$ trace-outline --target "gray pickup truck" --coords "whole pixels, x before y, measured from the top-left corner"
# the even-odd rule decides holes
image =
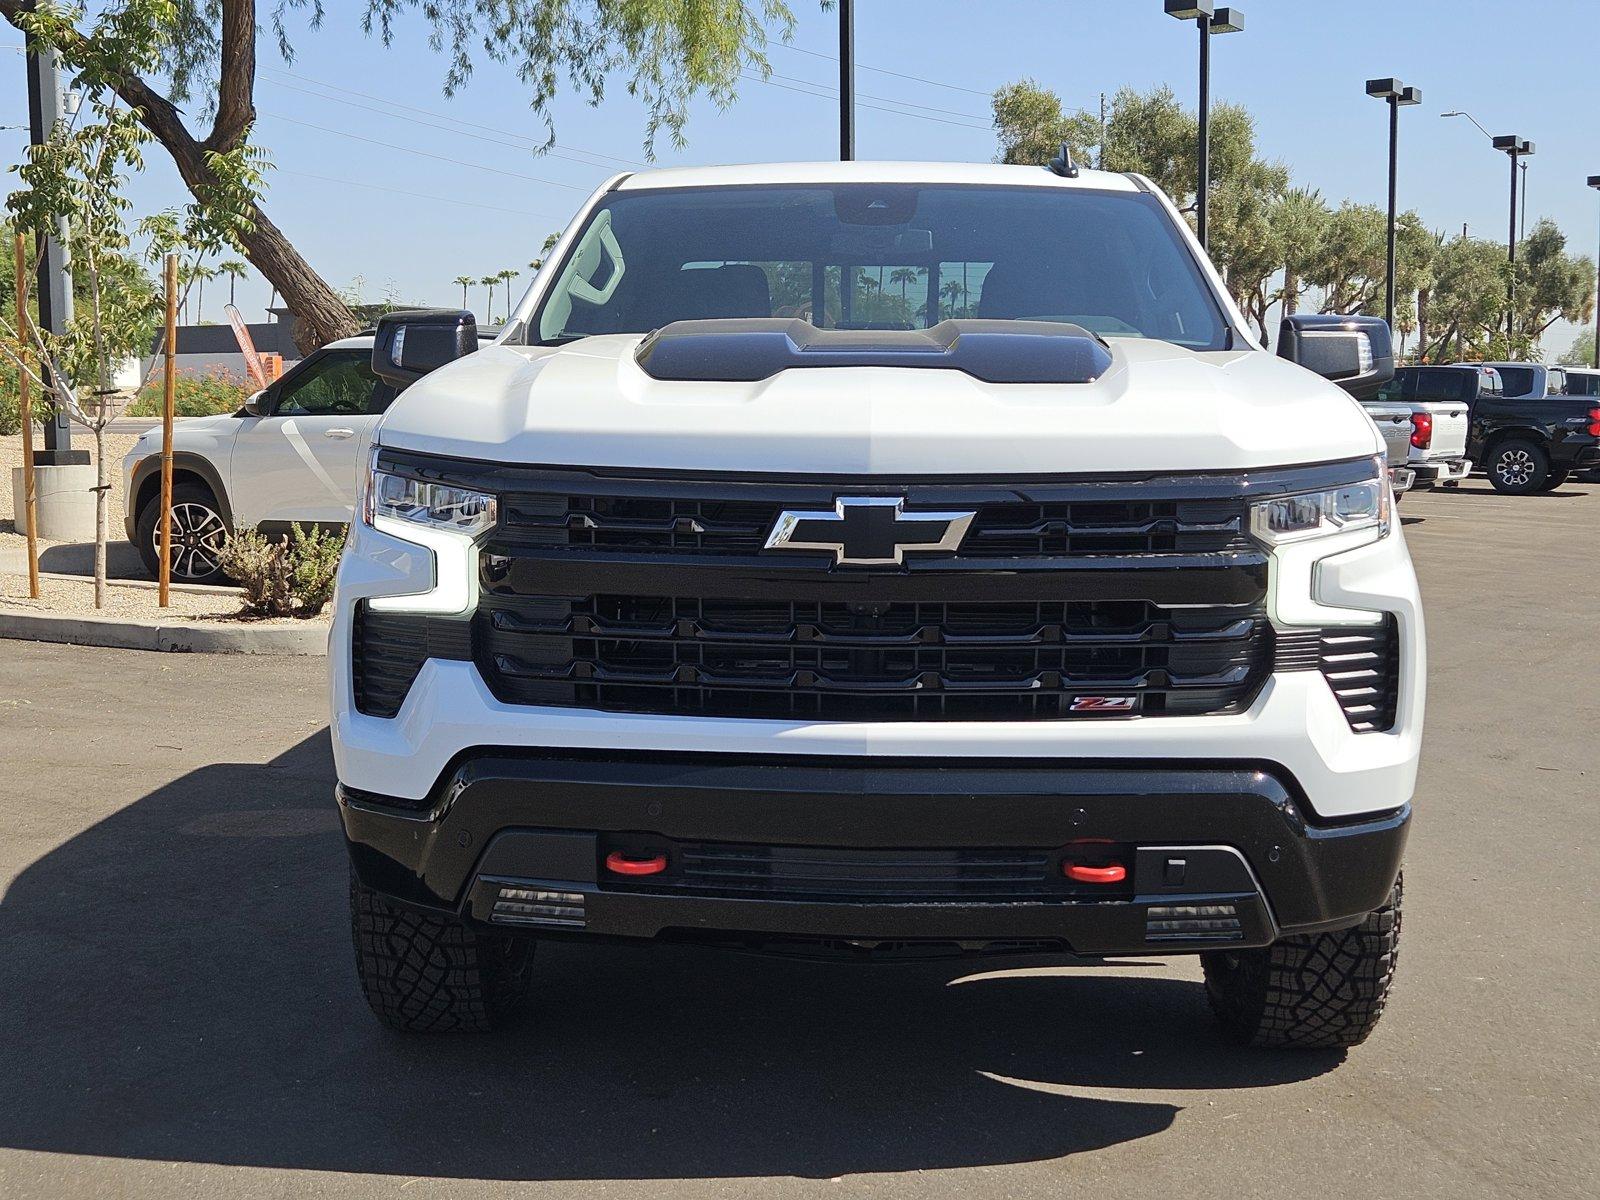
[[[1393,493],[1397,498],[1412,487],[1415,480],[1415,471],[1407,465],[1411,453],[1413,428],[1411,406],[1403,403],[1373,400],[1363,402],[1363,407],[1383,437]]]

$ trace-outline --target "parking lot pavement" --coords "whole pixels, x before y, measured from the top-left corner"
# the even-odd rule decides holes
[[[1127,961],[1111,967],[1005,970],[957,964],[862,967],[728,957],[687,949],[546,948],[532,1020],[506,1037],[409,1040],[383,1033],[360,1002],[353,975],[319,661],[187,657],[0,643],[4,792],[0,794],[0,1196],[543,1196],[1107,1196],[1593,1196],[1600,1101],[1600,855],[1595,830],[1600,488],[1570,484],[1551,497],[1502,498],[1475,483],[1458,491],[1410,496],[1401,507],[1426,594],[1432,670],[1428,740],[1409,860],[1401,972],[1388,1016],[1371,1042],[1346,1056],[1251,1053],[1223,1045],[1209,1021],[1192,959]]]

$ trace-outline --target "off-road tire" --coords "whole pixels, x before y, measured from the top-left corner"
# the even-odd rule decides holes
[[[1495,490],[1506,494],[1521,495],[1533,494],[1544,490],[1549,471],[1549,458],[1544,448],[1533,441],[1522,439],[1510,439],[1497,444],[1485,465],[1485,469]]]
[[[1540,491],[1546,493],[1555,491],[1567,482],[1571,471],[1567,469],[1557,469],[1551,468]]]
[[[145,567],[152,579],[159,578],[160,556],[155,544],[160,513],[159,492],[145,502],[137,515],[135,529],[135,543]],[[206,485],[186,481],[174,485],[172,495],[174,512],[180,509],[200,520],[202,511],[210,514],[225,533],[226,527],[221,505]],[[213,569],[183,572],[175,568],[171,576],[172,582],[203,585],[228,583],[228,579],[218,560]],[[178,561],[183,551],[179,547],[172,557]],[[207,549],[207,562],[215,560]]]
[[[1382,1015],[1395,971],[1401,923],[1402,882],[1398,879],[1387,902],[1357,926],[1333,932],[1285,937],[1267,948],[1228,952],[1211,952],[1201,955],[1208,998],[1219,1021],[1233,1040],[1251,1046],[1314,1049],[1352,1047],[1366,1040]]]
[[[516,1015],[530,987],[534,942],[530,939],[484,935],[458,922],[398,906],[363,884],[351,870],[350,902],[356,965],[365,999],[379,1019],[394,1030],[413,1033],[482,1032],[504,1027]]]

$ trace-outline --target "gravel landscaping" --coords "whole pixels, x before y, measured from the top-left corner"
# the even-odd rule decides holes
[[[171,623],[187,621],[232,622],[257,626],[276,625],[326,628],[331,618],[328,612],[309,621],[293,618],[260,619],[241,615],[237,591],[172,589],[168,608],[158,606],[158,591],[155,586],[113,582],[109,587],[105,608],[95,610],[92,581],[48,576],[41,579],[41,599],[29,598],[26,576],[6,573],[0,575],[0,611],[27,612],[64,616],[95,616]]]
[[[26,541],[20,517],[12,511],[11,470],[23,464],[21,435],[17,434],[0,438],[0,561],[7,561],[25,555]],[[136,440],[133,434],[108,434],[105,440],[111,463],[111,472],[108,514],[111,544],[126,541],[123,526],[124,496],[121,462]],[[89,450],[93,461],[94,439],[88,432],[75,427],[73,448]],[[35,428],[35,447],[42,446],[42,434]],[[57,544],[41,542],[41,547]]]

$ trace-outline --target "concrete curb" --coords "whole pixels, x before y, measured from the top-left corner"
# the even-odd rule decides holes
[[[0,638],[153,651],[294,656],[326,656],[328,626],[314,621],[302,625],[253,625],[246,623],[145,621],[104,617],[66,616],[0,610]]]

